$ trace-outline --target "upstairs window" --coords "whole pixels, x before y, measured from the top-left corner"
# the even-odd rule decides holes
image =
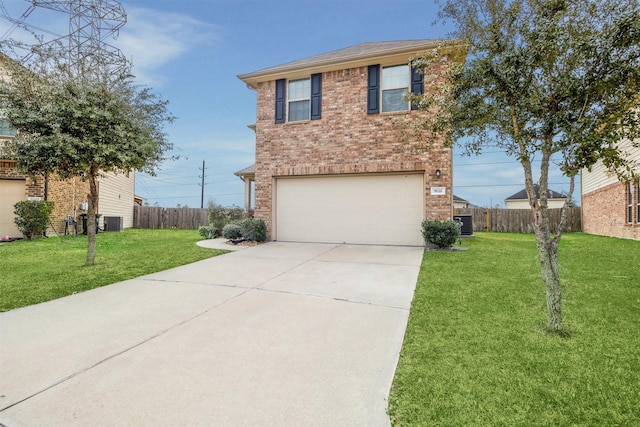
[[[321,118],[321,103],[322,75],[319,73],[306,78],[287,81],[286,79],[280,79],[276,81],[275,123],[279,123],[312,120],[316,120]]]
[[[409,65],[398,65],[400,66],[383,67],[382,72],[381,86],[382,96],[382,112],[401,111],[409,109],[409,104],[404,95],[409,91]]]
[[[310,115],[311,83],[310,78],[297,80],[289,81],[288,86],[288,121],[293,121],[310,120]]]
[[[368,69],[367,114],[376,114],[382,112],[405,111],[418,108],[411,104],[405,99],[405,95],[409,92],[416,94],[423,94],[423,75],[419,70],[412,68],[406,64],[382,67],[379,65],[370,65]]]

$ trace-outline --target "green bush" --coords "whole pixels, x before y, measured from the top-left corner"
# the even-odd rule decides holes
[[[50,201],[31,201],[27,200],[18,202],[14,205],[14,213],[16,217],[14,221],[17,227],[27,239],[31,240],[36,237],[43,235],[50,222],[49,216],[53,210],[54,203]]]
[[[212,225],[214,224],[209,224],[209,226],[200,226],[198,230],[200,235],[201,236],[205,239],[211,239],[215,238],[219,236],[219,232],[217,228]]]
[[[244,210],[238,206],[226,207],[222,206],[210,200],[208,207],[209,215],[208,214],[209,223],[218,230],[222,230],[224,226],[232,222],[242,220],[244,216]]]
[[[243,220],[239,224],[242,231],[242,237],[248,240],[260,242],[265,242],[267,235],[267,230],[266,223],[260,219],[248,218]]]
[[[224,238],[232,240],[239,239],[243,237],[242,231],[242,227],[239,224],[235,223],[230,223],[226,225],[225,225],[222,230],[222,234]]]
[[[422,222],[422,234],[425,242],[429,244],[433,244],[442,249],[451,247],[460,237],[460,229],[458,223],[451,220],[441,221],[437,220],[433,221],[426,220]]]

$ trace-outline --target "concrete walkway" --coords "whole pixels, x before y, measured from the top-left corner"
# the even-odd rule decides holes
[[[289,243],[271,242],[184,266],[37,305],[0,314],[0,424],[7,426],[241,426],[388,426],[387,399],[401,345],[422,255],[422,248]]]

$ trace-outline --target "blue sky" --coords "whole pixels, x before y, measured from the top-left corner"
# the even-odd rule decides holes
[[[117,39],[108,41],[119,48],[133,63],[137,82],[151,87],[170,103],[169,108],[178,119],[165,127],[179,160],[166,162],[155,177],[140,173],[136,174],[136,194],[144,197],[149,204],[170,207],[181,205],[200,207],[202,162],[206,162],[204,204],[211,200],[222,205],[243,205],[243,182],[232,173],[254,163],[254,132],[246,126],[255,122],[256,94],[235,76],[268,67],[369,41],[445,38],[452,28],[440,24],[432,26],[437,14],[437,5],[431,0],[133,0],[120,2],[127,13],[127,24],[121,29]],[[454,194],[480,206],[495,206],[525,186],[521,165],[492,148],[479,157],[461,157],[457,148],[454,152]],[[57,34],[67,34],[68,14],[37,8],[27,17],[26,22]],[[19,18],[29,7],[32,2],[23,0],[2,0],[10,17]],[[557,191],[568,190],[568,180],[555,170],[551,175],[550,187]],[[0,19],[0,36],[11,24]],[[579,183],[576,184],[575,198],[579,200]],[[19,30],[10,36],[20,38]]]

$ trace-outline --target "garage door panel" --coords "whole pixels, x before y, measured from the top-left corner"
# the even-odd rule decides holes
[[[25,199],[25,180],[0,180],[0,236],[8,235],[12,237],[19,237],[23,235],[18,230],[14,221],[14,206],[17,202]]]
[[[407,175],[380,175],[286,178],[278,179],[276,185],[276,239],[283,241],[298,241],[340,243],[423,245],[420,233],[420,224],[423,218],[424,206],[424,190],[422,174],[409,174]]]

